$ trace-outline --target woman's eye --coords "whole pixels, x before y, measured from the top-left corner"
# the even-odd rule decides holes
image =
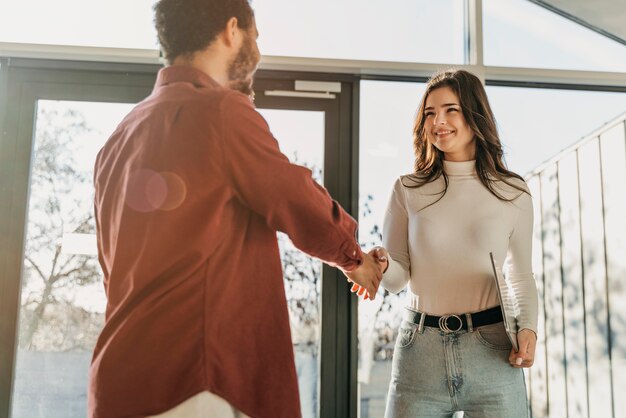
[[[454,108],[449,108],[448,111],[450,112],[454,111],[458,111],[458,109]]]
[[[429,117],[434,115],[434,113],[432,112],[428,112],[424,114],[426,115],[424,116]]]

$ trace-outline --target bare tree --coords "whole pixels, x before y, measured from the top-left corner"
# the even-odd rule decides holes
[[[285,234],[279,233],[278,238],[281,257],[283,267],[286,291],[289,307],[292,317],[298,320],[296,326],[305,327],[316,327],[319,322],[319,299],[321,287],[319,280],[321,276],[322,264],[319,260],[310,257],[296,248]],[[311,170],[314,178],[318,183],[322,183],[322,170],[314,165],[298,162],[298,154],[293,155],[292,162],[303,165]]]
[[[73,318],[90,317],[89,313],[74,306],[71,289],[77,286],[82,286],[95,282],[100,276],[96,258],[92,256],[62,253],[62,237],[64,233],[95,233],[92,204],[93,198],[84,196],[89,179],[85,173],[77,171],[74,144],[90,131],[82,114],[72,110],[61,112],[44,108],[38,112],[34,160],[32,172],[26,247],[25,252],[25,266],[19,344],[21,348],[53,350],[65,350],[92,345],[74,337],[83,334],[78,326],[73,335],[68,335],[67,323]],[[63,335],[61,340],[50,341],[35,338],[44,325],[53,328],[47,335]]]

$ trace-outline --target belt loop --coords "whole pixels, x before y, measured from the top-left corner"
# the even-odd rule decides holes
[[[470,332],[470,333],[474,331],[471,314],[469,313],[465,313],[467,322],[468,332]]]
[[[421,334],[424,332],[424,323],[426,318],[426,314],[423,312],[419,313],[421,314],[420,320],[418,326],[418,333]]]

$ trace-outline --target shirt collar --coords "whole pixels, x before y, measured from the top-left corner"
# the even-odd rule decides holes
[[[177,82],[188,82],[193,84],[198,87],[220,87],[220,85],[212,78],[201,70],[188,66],[176,65],[174,66],[170,66],[160,69],[157,76],[156,87],[160,87]]]

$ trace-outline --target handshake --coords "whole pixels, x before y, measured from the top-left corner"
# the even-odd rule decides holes
[[[386,249],[382,247],[375,247],[364,255],[363,262],[358,268],[349,272],[344,271],[348,281],[353,283],[351,291],[359,296],[363,296],[365,301],[366,299],[374,300],[377,290],[380,284],[382,277],[388,266],[388,253]]]

